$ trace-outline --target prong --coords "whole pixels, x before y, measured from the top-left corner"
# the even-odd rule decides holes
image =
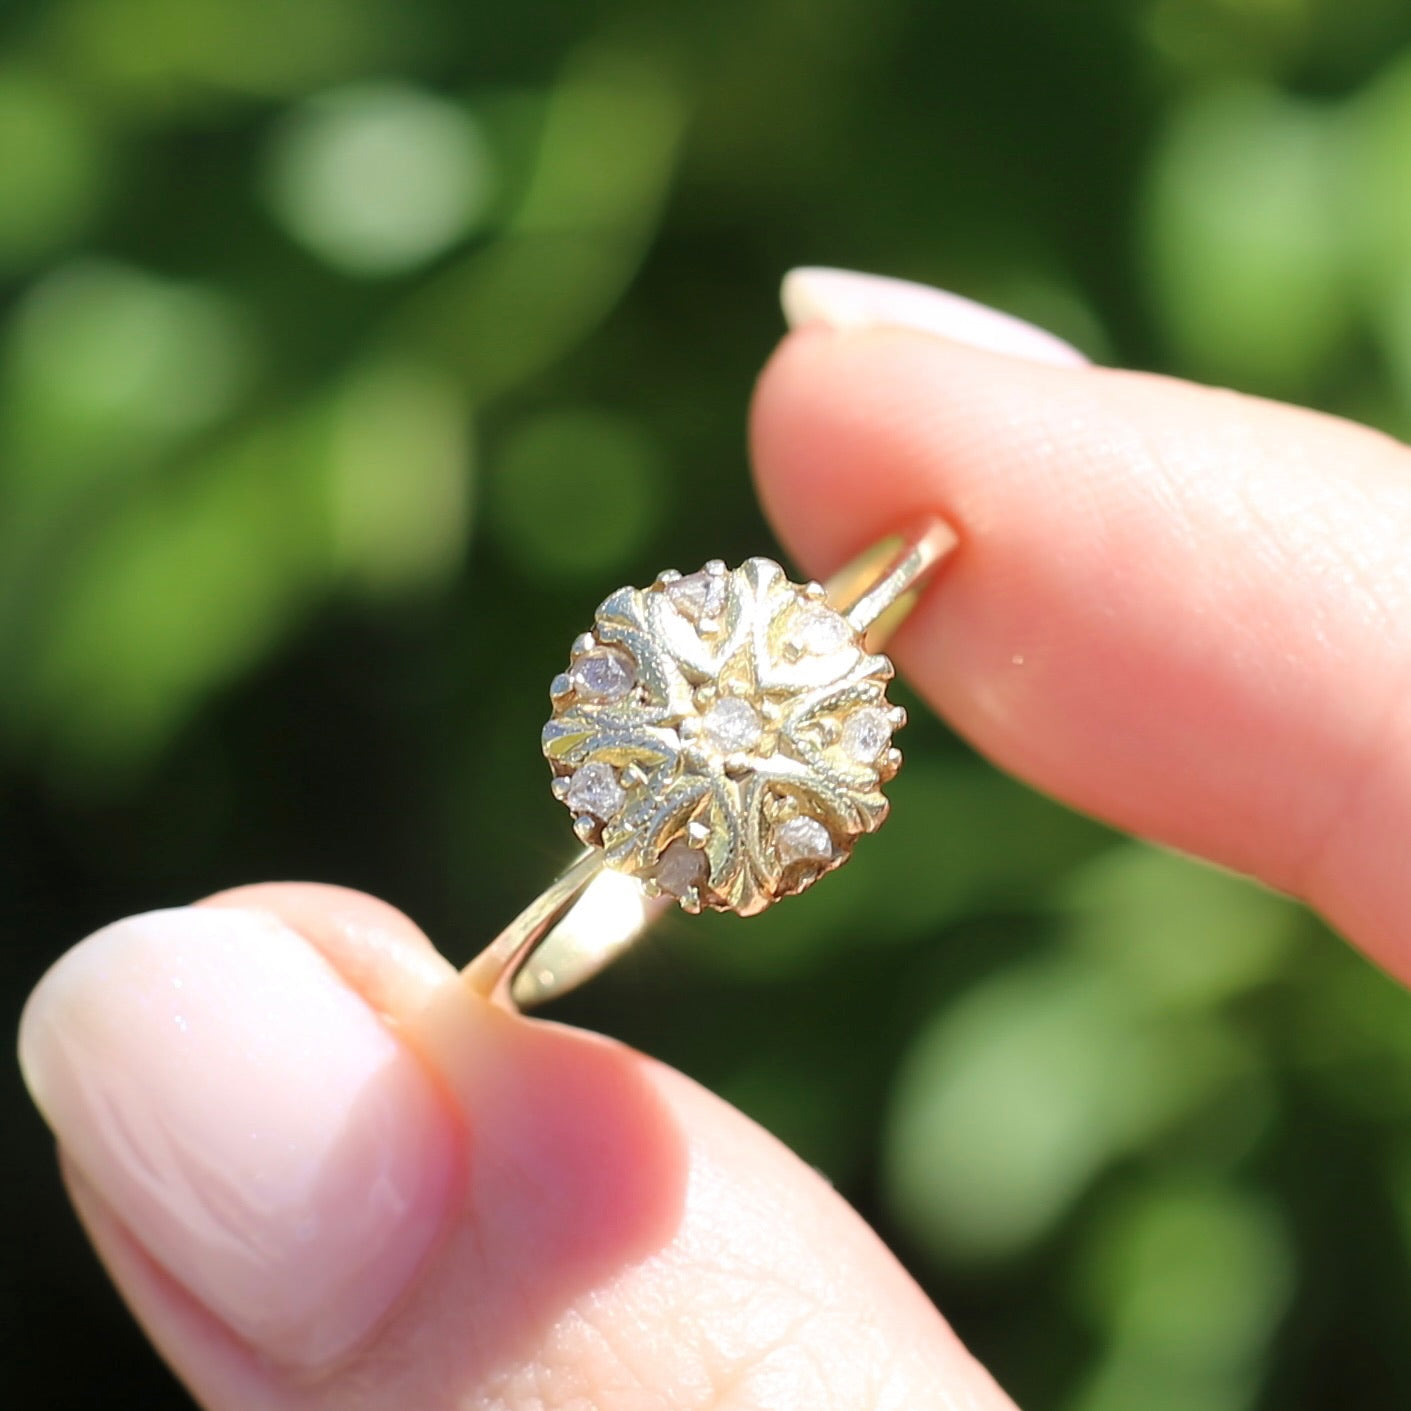
[[[894,729],[901,729],[907,724],[908,718],[907,712],[904,707],[898,706],[894,706],[888,715]]]
[[[550,683],[550,694],[552,700],[559,701],[571,695],[574,688],[570,677],[565,673],[557,673]]]
[[[578,657],[591,650],[597,645],[597,641],[593,634],[590,632],[581,634],[574,640],[571,650],[573,656]]]
[[[704,571],[713,576],[722,576],[726,574],[728,570],[724,561],[717,559],[713,559],[704,564]]]
[[[573,823],[573,828],[576,835],[585,843],[594,841],[599,826],[598,821],[590,815],[584,814],[576,817]]]
[[[559,776],[554,778],[551,784],[551,791],[555,797],[561,801],[566,797],[571,781],[569,776]]]
[[[825,602],[827,597],[827,591],[823,584],[815,580],[805,584],[803,590],[806,597],[813,601]]]
[[[679,900],[679,904],[684,911],[690,914],[698,914],[702,911],[703,903],[697,888],[691,886]]]
[[[691,769],[697,772],[706,772],[709,768],[709,753],[698,744],[688,744],[683,748],[681,756],[683,762]]]
[[[659,585],[664,586],[672,582],[677,581],[682,578],[682,574],[679,570],[673,569],[667,569],[659,573],[655,581]]]
[[[699,820],[693,819],[687,824],[686,833],[688,844],[694,847],[701,848],[710,836],[710,828]]]

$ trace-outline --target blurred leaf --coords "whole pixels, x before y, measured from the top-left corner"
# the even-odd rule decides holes
[[[441,583],[459,567],[469,531],[472,464],[467,410],[458,389],[440,373],[408,363],[380,362],[358,368],[340,390],[332,406],[330,472],[332,553],[335,564],[373,597]]]
[[[44,481],[59,468],[119,466],[124,452],[153,446],[209,425],[232,409],[249,375],[251,344],[247,324],[231,301],[209,286],[170,280],[112,261],[89,258],[59,266],[29,290],[10,326],[5,372],[12,452],[0,475]]]
[[[267,160],[267,198],[289,232],[316,255],[348,274],[368,276],[402,273],[423,264],[461,240],[483,220],[493,197],[496,177],[491,152],[472,114],[453,102],[405,84],[380,83],[351,86],[317,95],[290,115],[272,137]]]
[[[657,221],[674,165],[685,114],[682,97],[663,69],[643,57],[603,47],[576,54],[550,97],[523,205],[511,217],[508,233],[437,277],[399,316],[395,331],[416,347],[434,351],[464,378],[479,403],[538,373],[585,335],[616,302],[636,271]]]
[[[1202,77],[1212,74],[1240,74],[1265,76],[1282,70],[1299,57],[1313,30],[1313,13],[1318,0],[1153,0],[1146,11],[1146,31],[1155,50],[1174,64]]]
[[[1079,870],[1064,891],[1071,940],[1117,974],[1125,975],[1147,1001],[1176,1007],[1212,1005],[1272,978],[1285,960],[1302,924],[1302,908],[1254,883],[1195,860],[1143,844],[1129,843],[1111,849]]]
[[[1002,971],[960,997],[924,1028],[900,1071],[891,1112],[885,1158],[889,1198],[910,1233],[949,1259],[994,1260],[1014,1255],[1044,1236],[1103,1168],[1206,1100],[1245,1068],[1249,1060],[1235,1036],[1214,1023],[1157,1026],[1101,968],[1080,955],[1048,957]]]
[[[1405,173],[1411,168],[1411,53],[1393,63],[1351,103],[1344,128],[1348,153],[1346,193],[1352,224],[1350,258],[1369,318],[1370,330],[1381,347],[1403,408],[1411,415],[1411,195]]]
[[[607,232],[649,228],[662,200],[684,120],[683,97],[665,70],[645,56],[606,47],[594,47],[577,54],[552,93],[541,135],[541,147],[530,187],[513,224],[518,233],[595,229]]]
[[[1318,945],[1306,949],[1287,1008],[1301,1075],[1346,1113],[1399,1129],[1411,1118],[1411,992],[1349,948],[1341,939],[1321,931]]]
[[[1347,162],[1342,194],[1348,209],[1359,281],[1372,299],[1387,286],[1400,287],[1411,274],[1411,194],[1406,177],[1411,160],[1411,51],[1394,60],[1350,104],[1343,131]]]
[[[490,511],[495,530],[510,557],[526,575],[554,580],[588,577],[603,581],[638,551],[659,517],[662,482],[656,450],[638,423],[603,410],[565,408],[546,413],[522,423],[507,439],[496,460]]]
[[[103,140],[88,114],[63,86],[40,73],[15,66],[0,68],[0,269],[16,267],[73,239],[88,222],[108,187]]]
[[[1346,220],[1338,194],[1336,133],[1326,111],[1252,86],[1197,92],[1173,115],[1151,171],[1144,224],[1161,318],[1177,354],[1197,376],[1294,397],[1306,394],[1346,342],[1352,326],[1353,308],[1343,262]]]
[[[146,762],[207,692],[249,667],[280,636],[328,566],[327,522],[318,477],[327,453],[324,417],[305,413],[271,424],[157,492],[134,497],[95,533],[69,568],[48,614],[31,681],[15,680],[10,706],[22,709],[54,769],[74,787],[104,786]]]
[[[1137,1394],[1141,1405],[1188,1411],[1254,1406],[1270,1341],[1292,1293],[1293,1259],[1282,1220],[1268,1200],[1254,1192],[1215,1182],[1191,1182],[1148,1187],[1110,1208],[1102,1217],[1084,1271],[1084,1302],[1107,1336],[1107,1353],[1089,1384],[1073,1403],[1075,1411],[1125,1411]],[[1157,1388],[1155,1401],[1147,1396],[1147,1388]]]
[[[138,111],[208,107],[218,93],[280,95],[340,79],[368,68],[395,68],[397,50],[406,43],[406,21],[414,8],[391,0],[57,0],[48,13],[51,42],[111,100]]]
[[[1193,1181],[1149,1188],[1115,1203],[1103,1217],[1091,1251],[1086,1280],[1090,1310],[1114,1340],[1175,1360],[1229,1367],[1261,1353],[1283,1311],[1291,1289],[1292,1263],[1282,1219],[1266,1197],[1222,1183]]]

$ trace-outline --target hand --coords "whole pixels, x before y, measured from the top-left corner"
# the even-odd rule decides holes
[[[512,1017],[474,1000],[410,920],[369,898],[320,886],[253,887],[112,926],[64,956],[35,991],[22,1024],[21,1056],[32,1092],[58,1135],[65,1178],[97,1249],[156,1345],[207,1408],[230,1408],[628,1408],[999,1408],[1011,1405],[857,1216],[807,1167],[735,1111],[651,1060],[586,1034]],[[806,568],[821,575],[918,510],[939,512],[959,528],[961,549],[893,644],[899,665],[936,708],[1002,766],[1112,822],[1246,871],[1308,900],[1394,974],[1411,979],[1411,709],[1411,451],[1335,419],[1147,376],[1094,369],[1048,336],[931,291],[814,272],[789,287],[791,308],[810,325],[786,340],[761,379],[753,421],[760,491],[782,537]]]

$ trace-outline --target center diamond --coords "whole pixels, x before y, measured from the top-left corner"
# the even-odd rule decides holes
[[[728,695],[715,702],[702,717],[702,727],[707,738],[722,752],[733,753],[748,751],[758,743],[763,731],[763,723],[757,711],[746,700]]]

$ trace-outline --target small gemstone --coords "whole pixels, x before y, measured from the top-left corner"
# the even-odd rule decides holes
[[[565,796],[565,801],[574,814],[587,814],[604,821],[612,818],[620,811],[626,801],[626,793],[619,783],[615,770],[604,762],[590,762],[581,766],[573,775]]]
[[[725,606],[726,586],[724,575],[700,571],[670,582],[665,589],[668,598],[677,609],[693,623],[717,617]]]
[[[889,745],[892,733],[892,724],[887,712],[877,707],[865,706],[850,714],[843,724],[840,741],[843,751],[859,763],[874,763]]]
[[[820,821],[804,814],[785,821],[774,832],[775,846],[781,865],[802,861],[826,861],[833,856],[832,838],[827,829]]]
[[[593,702],[608,703],[620,700],[629,694],[636,682],[634,664],[626,652],[612,646],[598,646],[584,653],[574,664],[569,675],[576,690],[585,699]]]
[[[840,614],[819,603],[807,603],[794,614],[789,640],[800,649],[814,655],[827,655],[837,651],[847,643],[853,635],[851,627]]]
[[[559,673],[554,676],[550,686],[550,695],[555,698],[566,695],[573,689],[573,682],[566,673]]]
[[[663,891],[680,898],[704,879],[707,869],[707,861],[702,851],[692,848],[685,841],[677,840],[669,845],[660,856],[653,875]]]
[[[733,753],[748,750],[758,743],[762,732],[762,723],[758,714],[749,703],[737,697],[727,696],[715,702],[702,718],[702,726],[709,739],[720,750]]]

